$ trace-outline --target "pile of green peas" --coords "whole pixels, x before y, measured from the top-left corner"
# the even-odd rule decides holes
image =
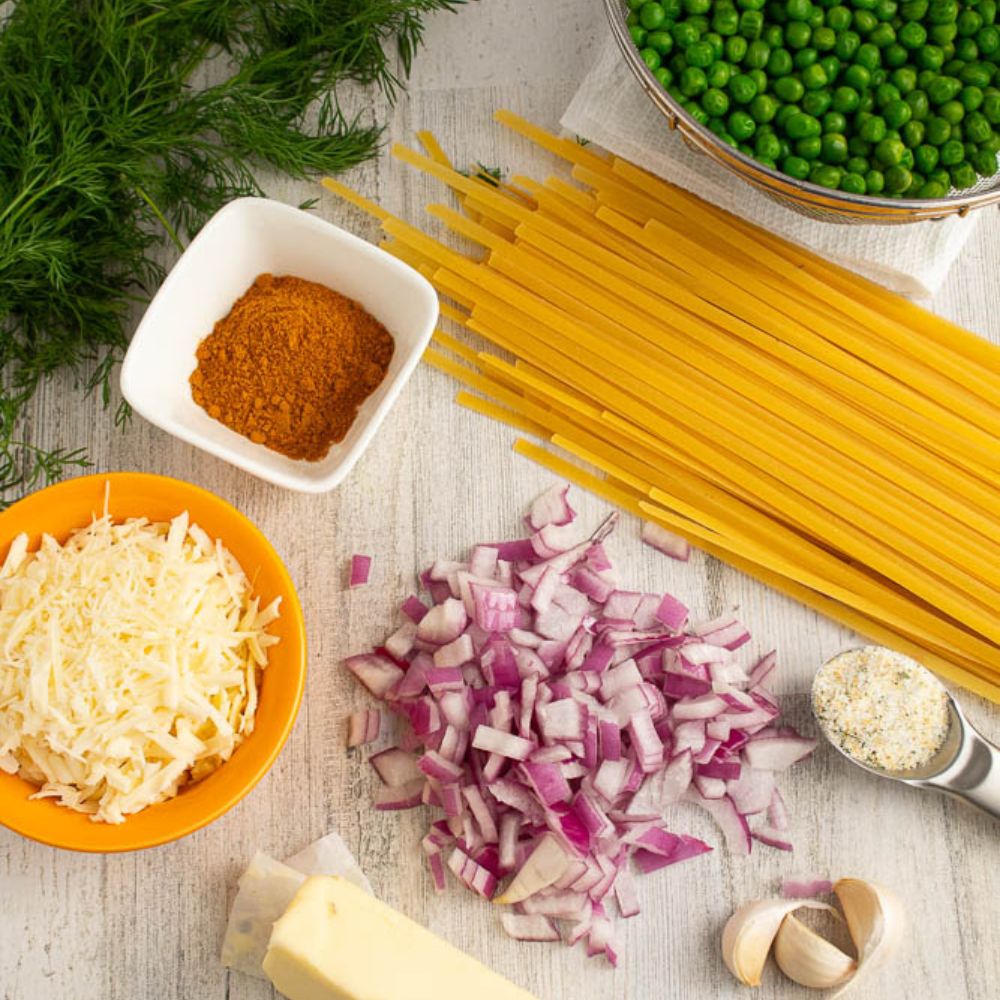
[[[997,0],[629,0],[628,25],[635,45],[661,85],[692,117],[733,147],[788,176],[851,193],[910,198],[939,198],[997,174],[1000,143],[1000,29],[997,25]]]

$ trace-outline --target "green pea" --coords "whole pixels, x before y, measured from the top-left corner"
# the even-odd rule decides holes
[[[807,20],[812,10],[812,4],[811,0],[786,0],[785,7],[786,13],[790,21],[803,21]]]
[[[1000,31],[995,27],[991,25],[986,25],[976,35],[976,41],[981,55],[985,57],[995,57],[1000,51]]]
[[[877,18],[881,21],[891,21],[895,18],[899,8],[899,4],[894,0],[877,0],[875,11]]]
[[[720,136],[720,137],[727,133],[725,120],[721,118],[710,118],[707,127],[714,134]]]
[[[847,129],[847,121],[844,115],[835,111],[830,111],[823,115],[821,122],[823,133],[846,133]]]
[[[992,75],[989,64],[980,62],[972,62],[963,67],[959,74],[959,79],[968,86],[974,86],[980,88],[984,88],[991,83]]]
[[[826,72],[820,64],[814,64],[802,70],[801,79],[804,87],[808,90],[817,90],[826,86],[829,82]]]
[[[883,116],[888,126],[893,129],[899,130],[912,118],[912,111],[909,105],[901,99],[897,98],[886,104],[883,110]]]
[[[901,98],[900,90],[890,83],[884,83],[876,87],[876,102],[880,108],[884,108]]]
[[[662,5],[654,0],[643,4],[639,11],[639,17],[641,25],[648,31],[656,30],[662,27],[667,20],[667,14]]]
[[[784,33],[785,44],[790,48],[795,49],[801,49],[807,47],[810,43],[812,33],[812,29],[805,23],[801,21],[793,21],[786,26]]]
[[[864,10],[856,10],[853,21],[853,27],[861,35],[870,35],[879,24],[877,17],[873,12]]]
[[[959,37],[970,37],[975,35],[983,25],[982,17],[973,9],[965,9],[959,15],[957,19],[957,28]]]
[[[724,54],[724,40],[721,36],[714,32],[708,31],[703,36],[703,40],[711,46],[713,54],[713,59],[722,61]]]
[[[944,45],[943,50],[946,57],[946,61],[942,68],[942,74],[947,76],[958,77],[958,75],[963,69],[965,65],[963,61],[954,57],[954,53],[949,57],[949,47]]]
[[[766,67],[766,71],[771,78],[780,78],[789,75],[793,69],[793,61],[792,56],[786,49],[780,48],[772,49]]]
[[[781,168],[784,173],[796,179],[803,180],[808,177],[810,167],[809,162],[800,156],[792,155],[785,157],[781,162]]]
[[[904,196],[914,198],[926,182],[925,178],[917,172],[911,170],[911,183],[904,193]]]
[[[801,102],[803,110],[807,113],[816,117],[820,117],[829,109],[832,102],[832,96],[828,89],[822,90],[807,91]]]
[[[929,143],[936,146],[941,146],[950,138],[951,132],[951,124],[939,116],[934,116],[927,121],[926,132],[926,138]]]
[[[769,123],[773,121],[778,111],[779,106],[776,100],[767,94],[758,94],[749,105],[749,112],[755,121],[761,125]]]
[[[858,108],[859,111],[868,112],[872,111],[875,107],[875,100],[874,93],[869,90],[865,90],[860,96]]]
[[[802,99],[805,89],[802,83],[797,77],[791,76],[785,76],[774,81],[772,88],[776,96],[781,100],[787,103],[793,103]]]
[[[707,125],[709,117],[705,111],[696,103],[690,100],[683,103],[683,107],[694,120],[700,124]]]
[[[824,162],[834,164],[845,164],[849,156],[847,138],[841,133],[827,133],[822,136],[820,157]]]
[[[831,29],[837,33],[843,32],[851,27],[853,16],[852,11],[847,7],[840,4],[829,9],[826,13],[826,23]]]
[[[917,197],[923,199],[937,199],[945,197],[948,189],[944,186],[936,181],[926,181],[917,192]]]
[[[907,169],[899,165],[893,165],[888,168],[885,174],[885,183],[886,191],[891,194],[898,194],[907,190],[912,185],[912,173]]]
[[[966,161],[957,165],[950,170],[950,175],[953,186],[958,189],[964,189],[972,187],[978,182],[978,177],[974,166]]]
[[[677,46],[682,49],[686,49],[697,41],[700,36],[697,28],[686,21],[682,21],[676,23],[669,29]]]
[[[940,106],[938,110],[940,116],[953,125],[959,124],[965,118],[965,109],[961,102],[956,100],[952,100]]]
[[[854,57],[854,61],[868,70],[873,74],[881,64],[881,52],[876,46],[869,43],[864,43],[858,48]]]
[[[653,49],[648,47],[643,49],[639,52],[641,57],[651,71],[654,71],[660,67],[662,59],[659,53]]]
[[[952,167],[963,161],[965,157],[965,151],[962,143],[955,139],[949,139],[940,149],[940,155],[939,160],[942,165],[946,167]]]
[[[704,40],[700,40],[687,48],[685,55],[690,67],[704,69],[713,63],[714,57],[711,44]]]
[[[890,79],[892,83],[896,87],[900,94],[904,96],[915,90],[917,86],[917,72],[912,66],[905,66],[895,69],[890,75]]]
[[[928,11],[928,19],[931,24],[938,25],[954,22],[958,16],[958,5],[956,0],[931,0]]]
[[[960,102],[966,110],[968,112],[976,111],[980,109],[985,99],[984,91],[980,88],[975,86],[968,86],[963,89],[959,96]]]
[[[818,159],[820,155],[822,147],[821,137],[817,136],[809,136],[795,141],[795,150],[797,154],[808,160],[813,161]]]
[[[721,89],[726,87],[732,75],[731,69],[728,63],[720,61],[712,64],[705,72],[709,87]]]
[[[631,11],[635,13],[643,6],[646,0],[628,0],[628,5]]]
[[[666,90],[670,87],[673,81],[673,75],[667,67],[662,66],[654,71],[654,76],[662,88]]]
[[[746,72],[756,86],[758,94],[766,92],[770,84],[769,79],[764,71],[757,69],[751,69]]]
[[[885,49],[896,41],[896,36],[895,31],[891,25],[886,23],[880,23],[868,34],[868,42],[880,49]]]
[[[758,69],[762,70],[767,66],[771,51],[767,43],[759,39],[750,42],[744,60],[744,65],[751,69]]]
[[[705,91],[701,98],[701,105],[708,114],[713,117],[723,117],[728,113],[730,106],[730,101],[728,95],[723,91],[717,88],[710,88]]]
[[[736,10],[716,5],[714,14],[711,21],[712,30],[725,37],[737,36],[739,28],[740,16]]]
[[[694,66],[690,66],[683,71],[680,77],[679,86],[682,93],[688,97],[695,97],[705,92],[708,86],[706,75],[702,69]]]
[[[755,152],[758,157],[766,158],[772,161],[777,161],[781,154],[781,142],[775,134],[771,133],[761,134],[758,129],[758,133],[755,139]]]
[[[667,65],[676,77],[679,77],[682,72],[687,68],[687,61],[683,54],[676,53],[671,56]]]
[[[793,63],[797,69],[804,69],[814,64],[818,61],[819,55],[816,49],[811,47],[807,47],[796,52],[793,57]]]
[[[843,175],[841,170],[836,167],[828,165],[822,165],[815,173],[814,178],[814,182],[822,186],[833,189],[839,188]]]
[[[667,31],[657,31],[649,34],[647,41],[648,46],[652,48],[662,56],[668,55],[672,51],[674,43],[672,35]]]
[[[960,92],[962,88],[962,83],[959,79],[941,74],[934,80],[927,89],[929,101],[935,105],[942,105],[954,99]]]
[[[834,48],[834,54],[844,61],[849,61],[854,59],[861,45],[861,40],[859,35],[853,31],[846,31],[839,34],[838,35]]]
[[[911,115],[914,120],[923,121],[929,116],[929,104],[926,93],[921,90],[916,90],[906,95],[905,99],[911,110]]]
[[[741,63],[745,56],[748,48],[748,43],[746,39],[740,36],[726,38],[725,43],[725,55],[728,61],[735,64]]]
[[[929,5],[929,0],[908,0],[902,4],[900,11],[901,17],[904,22],[920,22],[926,16]]]
[[[803,112],[799,112],[788,119],[784,125],[787,135],[794,140],[821,135],[821,125],[817,118]]]
[[[728,91],[731,98],[738,103],[743,104],[748,104],[757,95],[757,86],[755,82],[749,75],[740,73],[732,77],[728,85]]]
[[[815,5],[813,9],[806,21],[806,22],[814,31],[825,26],[825,15],[822,7]]]
[[[902,127],[901,136],[905,145],[910,149],[914,149],[922,144],[926,136],[926,128],[923,122],[915,121],[909,121]]]
[[[929,181],[933,181],[942,185],[947,191],[951,186],[951,178],[948,170],[942,167],[932,170],[926,179]]]
[[[992,133],[992,128],[987,118],[981,112],[975,111],[969,114],[966,119],[963,126],[965,135],[968,140],[974,143],[981,143],[986,141]]]
[[[691,15],[706,15],[712,8],[712,0],[683,0],[683,7],[686,12]]]
[[[983,150],[979,150],[972,156],[971,161],[972,165],[977,173],[985,177],[991,177],[995,176],[1000,168],[996,153]]]
[[[867,190],[865,179],[861,172],[846,172],[841,179],[840,184],[840,189],[846,192],[856,194],[865,194]]]
[[[979,49],[974,39],[970,38],[962,38],[956,44],[955,55],[956,59],[966,63],[976,61],[979,56]]]
[[[985,96],[982,108],[983,113],[990,123],[994,125],[1000,125],[1000,94],[989,94]]]
[[[917,50],[926,44],[927,36],[927,32],[923,25],[916,21],[910,21],[901,28],[898,34],[898,40],[901,45],[910,50]]]
[[[860,128],[858,133],[861,138],[867,142],[874,143],[878,143],[885,139],[887,132],[887,128],[885,120],[880,116],[873,116],[864,121]]]
[[[751,116],[745,111],[739,110],[732,113],[727,120],[730,134],[739,141],[744,141],[752,137],[756,129],[756,124]]]
[[[879,163],[889,166],[894,166],[900,164],[904,157],[905,153],[905,147],[899,139],[889,138],[884,138],[876,143],[875,148],[875,157]]]
[[[914,165],[914,158],[912,150],[904,146],[902,156],[899,164],[912,172]]]
[[[784,30],[781,24],[770,24],[765,26],[762,36],[762,40],[766,42],[772,50],[783,46],[784,42]]]
[[[978,11],[983,20],[984,25],[992,25],[996,22],[997,8],[996,0],[980,0],[978,7]]]
[[[845,165],[845,169],[850,172],[859,174],[863,176],[869,168],[868,160],[864,157],[855,156],[851,156]]]
[[[920,172],[925,174],[929,174],[937,167],[940,157],[940,153],[937,147],[928,144],[918,145],[914,151],[914,159],[915,165]]]
[[[639,25],[633,25],[629,27],[629,32],[633,42],[637,48],[641,49],[645,47],[647,42],[647,31]]]
[[[762,33],[764,26],[764,17],[759,11],[745,10],[739,15],[738,30],[739,35],[747,39],[759,39]]]
[[[867,172],[865,176],[865,181],[867,193],[875,195],[880,193],[884,190],[885,184],[885,180],[883,172],[877,169],[872,169]]]

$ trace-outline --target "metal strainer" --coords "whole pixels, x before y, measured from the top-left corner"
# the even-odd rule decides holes
[[[612,31],[627,64],[653,103],[666,118],[669,128],[678,130],[689,146],[705,154],[722,167],[751,184],[779,203],[801,214],[821,221],[844,224],[898,224],[940,219],[955,215],[964,216],[974,209],[1000,203],[1000,172],[992,178],[982,178],[975,187],[961,191],[953,190],[947,197],[939,199],[894,199],[836,191],[805,181],[799,181],[759,163],[752,158],[734,149],[705,127],[700,125],[662,88],[640,56],[630,36],[626,22],[627,6],[620,0],[604,0]]]

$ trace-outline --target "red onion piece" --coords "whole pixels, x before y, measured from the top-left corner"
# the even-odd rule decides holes
[[[511,912],[503,912],[501,916],[501,924],[504,930],[508,935],[516,940],[542,942],[560,940],[560,934],[553,921],[544,915],[518,914]]]
[[[823,878],[814,877],[799,879],[786,879],[781,882],[781,897],[795,899],[808,898],[831,893],[833,889],[833,881]]]
[[[369,580],[372,559],[369,555],[356,554],[351,557],[349,586],[353,588],[366,585]]]
[[[643,542],[674,559],[681,561],[687,561],[690,556],[690,545],[686,540],[657,524],[650,522],[644,522],[642,529],[641,537]]]
[[[381,713],[377,710],[372,709],[352,713],[348,720],[348,727],[347,744],[348,748],[352,748],[375,741],[379,735],[381,724]]]

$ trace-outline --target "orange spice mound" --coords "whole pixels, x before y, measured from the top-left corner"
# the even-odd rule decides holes
[[[354,301],[318,283],[291,276],[277,277],[263,273],[196,349],[197,367],[189,379],[194,400],[212,417],[246,437],[294,459],[317,461],[325,457],[332,444],[343,440],[356,417],[359,406],[382,382],[394,351],[394,341],[384,326]]]

